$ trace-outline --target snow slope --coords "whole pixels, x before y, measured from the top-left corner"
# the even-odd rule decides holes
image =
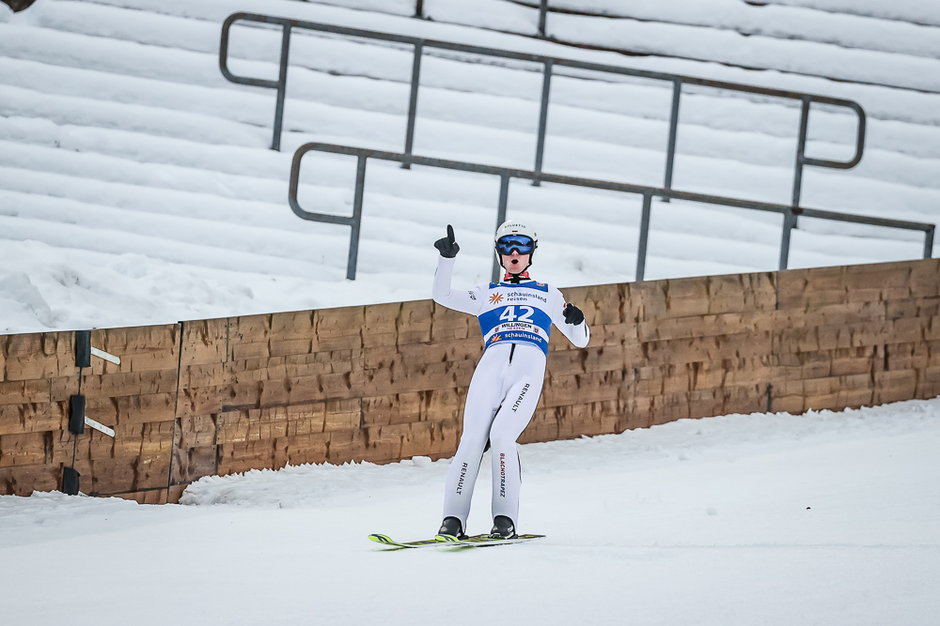
[[[381,9],[398,15],[286,0],[208,0],[197,3],[167,3],[154,0],[47,0],[18,15],[0,14],[0,287],[0,332],[116,326],[427,297],[435,252],[429,244],[452,222],[463,246],[456,279],[465,285],[488,279],[491,263],[488,239],[495,222],[498,181],[490,178],[370,163],[357,281],[344,281],[349,229],[297,220],[285,203],[291,152],[309,140],[401,150],[412,55],[403,49],[294,33],[282,153],[269,151],[274,93],[227,83],[219,74],[217,52],[220,22],[235,10],[252,10],[338,24],[856,98],[870,115],[867,149],[861,165],[848,173],[806,168],[803,205],[935,223],[940,197],[940,95],[931,92],[934,38],[872,35],[886,20],[848,21],[837,42],[796,40],[771,56],[792,59],[795,71],[751,71],[709,60],[654,56],[629,58],[498,32],[484,21],[529,8],[499,1],[497,11],[476,13],[477,19],[444,19],[462,5],[452,0],[425,3],[434,21],[409,19],[413,2],[355,3],[359,9]],[[561,72],[553,78],[545,170],[653,185],[662,185],[670,87],[663,83]],[[417,153],[531,169],[533,162],[540,76],[524,64],[501,65],[430,53],[424,58],[415,149]],[[798,111],[784,100],[742,98],[714,90],[690,89],[683,96],[675,188],[777,202],[790,199]],[[516,183],[510,190],[510,215],[533,221],[543,237],[537,275],[561,286],[634,279],[640,198]],[[658,202],[654,207],[647,278],[776,269],[781,218],[747,211]],[[915,259],[922,250],[920,234],[803,220],[793,239],[791,267]],[[348,159],[307,156],[300,201],[310,210],[349,214],[354,169]],[[808,155],[846,160],[853,151],[855,118],[844,110],[813,107]],[[231,68],[242,75],[273,76],[279,39],[272,31],[242,27],[233,32]],[[712,50],[735,24],[709,23],[689,8],[691,24],[649,23],[675,41]],[[839,68],[855,45],[863,48],[867,81],[889,74],[898,79],[879,86],[806,76],[806,66]],[[591,17],[577,32],[601,42],[608,20]],[[799,23],[791,12],[780,29]]]
[[[120,500],[37,494],[30,498],[0,496],[0,584],[5,596],[3,623],[10,626],[156,624],[428,624],[573,624],[716,625],[932,626],[940,612],[940,502],[937,498],[940,398],[837,413],[737,415],[679,422],[610,436],[521,446],[525,477],[520,529],[549,535],[539,543],[478,549],[461,553],[438,548],[386,553],[365,539],[371,531],[415,539],[436,530],[447,462],[418,458],[391,465],[302,466],[198,481],[187,490],[182,505],[146,506]],[[470,523],[473,532],[488,530],[489,464],[484,462]]]

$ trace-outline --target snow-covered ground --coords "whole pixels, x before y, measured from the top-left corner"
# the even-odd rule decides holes
[[[489,236],[495,224],[498,181],[490,178],[369,163],[357,281],[344,280],[349,229],[301,221],[286,206],[291,152],[309,140],[402,150],[412,54],[407,50],[294,33],[282,153],[269,151],[274,92],[229,84],[219,74],[217,53],[221,20],[236,10],[249,10],[344,25],[858,99],[868,112],[868,138],[863,163],[849,172],[806,168],[802,201],[805,206],[935,223],[940,210],[940,94],[936,93],[936,39],[928,10],[911,13],[907,25],[870,7],[873,17],[841,16],[814,6],[740,7],[719,20],[691,1],[668,8],[638,3],[652,23],[552,14],[554,26],[599,44],[617,37],[658,46],[649,57],[626,57],[524,37],[535,25],[534,9],[498,0],[470,14],[459,0],[426,2],[431,21],[410,19],[414,2],[331,2],[340,6],[282,0],[206,0],[192,4],[152,0],[43,0],[24,13],[0,15],[0,332],[136,325],[223,316],[426,298],[435,252],[430,244],[449,222],[455,225],[462,248],[455,279],[467,285],[488,279],[491,263]],[[602,78],[561,71],[553,78],[544,170],[661,186],[671,86],[666,83]],[[541,76],[531,67],[468,62],[429,52],[423,60],[416,153],[532,169]],[[674,186],[678,189],[785,203],[790,199],[798,117],[792,102],[741,97],[706,89],[688,89],[683,95]],[[514,183],[509,194],[509,215],[531,221],[543,237],[535,276],[561,286],[633,280],[638,242],[640,198]],[[654,206],[646,279],[777,269],[780,217],[676,202]],[[918,258],[922,252],[921,234],[803,220],[792,241],[791,268]],[[308,210],[349,214],[354,166],[348,159],[307,156],[300,199]],[[853,152],[855,120],[846,110],[812,107],[809,156],[847,160]],[[233,31],[231,68],[242,75],[274,77],[279,38],[274,32],[242,27]],[[813,16],[840,29],[807,29],[795,39],[792,32]],[[610,30],[614,21],[639,31]]]
[[[181,505],[147,506],[121,500],[37,494],[29,498],[0,496],[0,581],[4,626],[86,625],[323,624],[451,625],[506,624],[715,625],[934,626],[940,613],[940,499],[936,498],[940,475],[940,398],[837,413],[742,415],[679,422],[610,436],[521,446],[524,474],[521,530],[549,535],[537,543],[454,552],[444,547],[386,553],[365,537],[378,531],[400,538],[418,538],[436,531],[447,460],[414,459],[391,465],[306,466],[203,479],[188,488]],[[488,531],[489,463],[484,461],[469,530]]]

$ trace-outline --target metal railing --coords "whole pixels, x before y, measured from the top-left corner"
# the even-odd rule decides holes
[[[551,183],[642,195],[642,208],[635,280],[644,280],[653,197],[671,198],[693,202],[783,214],[783,220],[779,262],[779,270],[787,269],[790,247],[790,229],[788,225],[797,215],[826,220],[919,231],[925,232],[923,258],[930,258],[932,254],[935,225],[931,224],[840,213],[810,208],[796,208],[786,205],[688,192],[609,181],[576,177],[434,158],[324,143],[313,142],[300,146],[293,156],[290,176],[289,203],[293,212],[302,219],[334,224],[348,225],[351,229],[347,269],[347,278],[354,281],[356,273],[367,161],[372,159],[499,176],[500,186],[495,227],[505,221],[508,203],[509,182],[512,178],[531,181],[540,180]],[[312,151],[357,157],[357,169],[352,216],[348,217],[308,211],[301,207],[298,197],[301,165],[304,155]],[[498,266],[494,259],[493,272],[494,281],[498,279]]]
[[[413,150],[422,54],[425,49],[438,49],[541,64],[543,76],[532,183],[537,186],[541,180],[552,75],[556,67],[561,67],[669,82],[673,85],[663,189],[672,189],[682,86],[689,85],[799,101],[801,106],[791,199],[792,208],[799,207],[804,165],[838,169],[850,169],[860,162],[865,147],[866,117],[861,106],[854,101],[807,93],[759,87],[674,74],[633,69],[629,68],[462,44],[242,12],[227,17],[222,26],[220,49],[220,69],[225,78],[234,83],[277,89],[271,149],[280,150],[291,32],[294,28],[410,45],[414,47],[407,123],[403,153],[409,158]],[[282,32],[278,80],[271,80],[237,76],[228,69],[228,59],[230,29],[237,22],[250,22],[279,26]],[[848,162],[812,158],[805,154],[810,110],[813,103],[851,109],[858,117],[855,154]],[[401,164],[407,170],[411,161],[407,157]],[[788,227],[795,227],[795,215]]]

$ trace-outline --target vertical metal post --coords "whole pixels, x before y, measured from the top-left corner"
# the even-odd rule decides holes
[[[933,253],[934,242],[935,226],[931,225],[931,227],[925,232],[924,253],[924,258],[931,258]]]
[[[647,193],[643,193],[643,201],[637,257],[637,265],[635,281],[640,282],[644,280],[651,215],[651,206],[652,196]]]
[[[536,153],[534,170],[537,176],[533,181],[533,186],[540,186],[540,181],[538,176],[542,171],[543,159],[547,126],[547,118],[549,103],[551,79],[553,68],[553,61],[549,59],[544,62],[543,81],[541,95],[540,113],[538,129]]]
[[[508,196],[510,177],[505,174],[500,174],[500,185],[499,200],[496,224],[494,230],[500,226],[506,219],[508,200]],[[500,278],[500,265],[494,255],[492,274],[492,282],[499,282]]]
[[[672,183],[677,142],[677,137],[678,123],[682,82],[676,79],[673,84],[673,91],[668,142],[667,149],[667,155],[664,188],[668,190],[672,189]],[[663,202],[670,202],[669,196],[663,198]]]
[[[782,233],[780,255],[778,269],[783,270],[787,269],[790,249],[791,233],[796,224],[796,216],[792,209],[785,214],[782,229]]]
[[[358,155],[357,172],[355,186],[353,210],[351,225],[350,242],[347,266],[347,280],[355,280],[357,265],[363,201],[367,156],[363,155]]]
[[[414,139],[418,93],[420,79],[421,61],[423,50],[423,44],[419,42],[415,43],[410,93],[407,125],[404,152],[407,156],[411,156],[413,152]],[[404,161],[401,166],[404,169],[410,169],[410,161]]]
[[[412,17],[424,19],[424,14],[423,10],[424,0],[416,0],[415,15]]]
[[[279,151],[282,129],[286,88],[291,29],[290,23],[282,25],[282,37],[280,59],[279,76],[277,86],[277,94],[272,144],[271,149]]]
[[[808,130],[808,120],[810,108],[810,99],[803,97],[801,108],[800,126],[795,163],[794,180],[792,192],[791,205],[794,209],[800,207],[801,197],[802,177],[805,158],[805,153]],[[797,223],[796,216],[793,216],[792,227],[797,227]]]
[[[538,32],[539,36],[545,38],[546,36],[546,24],[548,5],[548,0],[540,0],[539,15]]]

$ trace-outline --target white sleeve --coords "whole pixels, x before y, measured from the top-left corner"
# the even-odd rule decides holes
[[[482,293],[479,287],[468,290],[459,290],[455,291],[451,289],[451,281],[455,259],[451,258],[439,257],[438,265],[434,277],[432,292],[432,298],[436,303],[453,310],[474,315],[480,312]]]
[[[565,321],[563,311],[565,307],[565,300],[563,295],[558,289],[552,288],[552,297],[550,299],[550,316],[554,324],[566,337],[572,344],[579,348],[583,348],[587,346],[590,340],[590,330],[585,319],[577,325],[569,324]]]

